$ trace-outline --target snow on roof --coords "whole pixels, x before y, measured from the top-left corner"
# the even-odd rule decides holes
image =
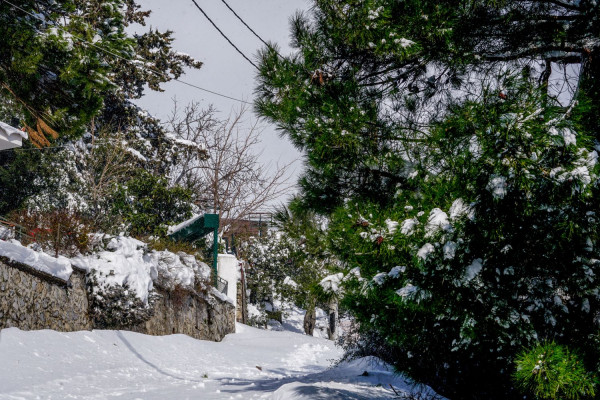
[[[183,229],[194,223],[195,221],[201,217],[202,217],[202,214],[197,214],[199,215],[195,215],[189,219],[177,225],[169,226],[168,229],[167,234],[170,235]]]
[[[26,132],[0,121],[0,129],[5,132],[2,132],[8,135],[17,135],[21,137],[22,139],[26,139],[28,138],[28,134]]]
[[[28,138],[27,133],[11,126],[5,123],[0,121],[0,150],[8,149],[22,146],[22,140]]]

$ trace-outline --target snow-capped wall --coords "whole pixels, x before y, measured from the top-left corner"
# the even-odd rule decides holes
[[[51,329],[64,332],[97,329],[89,313],[89,304],[85,282],[85,271],[74,267],[67,281],[30,266],[11,260],[6,257],[0,257],[0,328],[15,327],[25,330]],[[154,288],[161,298],[153,305],[153,314],[148,321],[136,326],[122,326],[122,330],[129,330],[152,335],[164,335],[176,333],[185,334],[197,339],[220,341],[226,334],[235,332],[235,309],[230,299],[223,300],[211,293],[197,293],[179,286],[174,289],[156,286]]]
[[[85,286],[85,272],[74,269],[67,281],[58,278],[30,267],[10,261],[3,257],[0,261],[0,329],[10,327],[17,327],[23,330],[29,330],[50,329],[62,331],[90,330],[94,327],[88,313],[88,301]]]

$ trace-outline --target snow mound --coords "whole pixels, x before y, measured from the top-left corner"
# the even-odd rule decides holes
[[[273,393],[272,400],[305,400],[334,399],[357,400],[392,399],[397,399],[399,395],[408,395],[417,391],[425,395],[434,395],[433,390],[425,386],[418,388],[411,382],[401,375],[395,373],[392,367],[375,357],[365,357],[347,362],[343,362],[334,367],[322,373],[307,376],[302,380],[289,383],[283,385]]]
[[[117,236],[111,238],[107,245],[105,250],[88,255],[81,255],[71,258],[60,256],[56,258],[44,253],[22,245],[19,241],[13,239],[5,241],[0,239],[0,255],[16,262],[27,265],[35,269],[66,281],[70,278],[74,266],[89,272],[96,270],[98,282],[101,286],[127,285],[130,289],[135,290],[136,296],[147,303],[149,293],[153,288],[155,282],[159,282],[164,288],[171,289],[176,286],[193,287],[197,278],[208,282],[211,276],[211,270],[208,265],[198,260],[192,255],[182,252],[174,253],[167,251],[150,251],[145,243],[131,237]],[[210,293],[223,300],[231,302],[233,301],[215,290]],[[96,239],[101,239],[102,235],[98,234]]]

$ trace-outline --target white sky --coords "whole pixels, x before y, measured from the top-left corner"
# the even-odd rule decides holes
[[[173,30],[175,41],[173,47],[177,50],[188,54],[205,64],[200,70],[189,70],[181,79],[195,85],[237,98],[252,102],[254,87],[255,70],[215,29],[195,6],[191,0],[137,0],[144,10],[153,10],[146,26],[137,29],[140,33],[151,26],[160,30]],[[289,53],[289,18],[298,10],[309,8],[309,0],[225,0],[264,40],[278,43],[284,54]],[[181,107],[194,100],[207,107],[212,103],[225,117],[235,108],[239,108],[239,103],[194,89],[177,82],[172,82],[164,85],[165,92],[159,93],[148,90],[145,96],[136,102],[158,118],[166,118],[172,107],[172,98],[176,98]],[[253,61],[262,44],[226,7],[220,0],[196,0],[209,16],[230,39],[241,50]],[[286,163],[301,156],[286,138],[280,138],[274,127],[264,121],[263,142],[264,150],[261,157],[264,163]],[[251,112],[251,108],[243,124],[248,127],[257,117]],[[296,176],[301,170],[301,161],[295,163]]]

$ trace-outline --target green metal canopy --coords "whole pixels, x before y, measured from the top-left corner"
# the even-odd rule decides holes
[[[193,242],[217,230],[219,226],[219,214],[205,214],[196,218],[188,224],[170,234],[169,237],[174,240],[179,241]]]
[[[185,224],[180,228],[173,231],[169,236],[172,239],[176,241],[184,241],[192,243],[193,242],[200,239],[208,234],[213,233],[213,278],[215,286],[218,287],[218,272],[217,268],[218,254],[218,238],[219,218],[219,214],[204,214],[203,216],[199,216]]]

